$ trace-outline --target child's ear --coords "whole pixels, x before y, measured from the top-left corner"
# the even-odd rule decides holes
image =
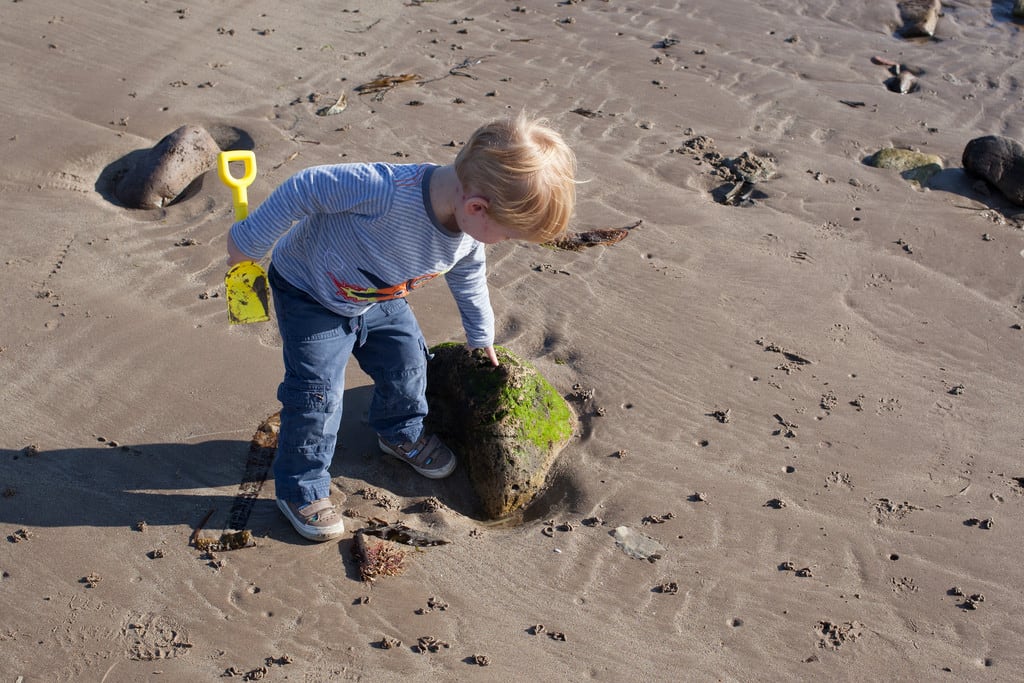
[[[475,215],[486,212],[489,206],[489,204],[486,198],[478,196],[472,196],[466,200],[465,208],[467,215]]]

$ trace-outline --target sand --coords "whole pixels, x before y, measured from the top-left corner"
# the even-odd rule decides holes
[[[900,39],[897,3],[464,0],[393,2],[62,3],[27,0],[6,3],[0,21],[4,70],[0,114],[3,323],[0,327],[0,595],[0,672],[4,681],[194,681],[229,675],[270,680],[1015,680],[1024,636],[1024,481],[1021,388],[1024,378],[1024,234],[1016,208],[964,176],[959,157],[970,138],[995,133],[1021,139],[1021,37],[1007,2],[947,2],[934,39]],[[619,243],[571,252],[505,242],[488,249],[499,342],[532,361],[581,412],[580,432],[560,458],[548,492],[518,525],[490,526],[474,520],[465,477],[429,482],[379,455],[363,418],[369,382],[352,363],[333,485],[354,530],[375,516],[449,539],[408,555],[405,573],[363,583],[351,556],[352,536],[319,546],[302,541],[279,514],[248,440],[274,410],[282,366],[275,325],[228,326],[223,281],[231,195],[212,172],[190,197],[159,210],[118,207],[109,189],[116,163],[188,122],[250,136],[260,167],[248,198],[256,205],[289,174],[307,165],[362,160],[448,162],[477,124],[524,108],[550,118],[578,153],[581,180],[574,231],[641,225]],[[430,343],[463,339],[457,311],[443,283],[415,292],[411,301]],[[946,167],[923,189],[863,159],[890,144],[941,156]],[[720,168],[746,151],[775,169],[731,206]],[[198,524],[211,539],[230,527],[232,515],[252,532],[256,546],[206,555],[189,542]],[[920,89],[903,95],[885,87],[892,74],[875,56],[913,67]],[[353,90],[383,74],[419,76],[376,95]],[[653,561],[629,556],[615,541],[617,536],[664,548]],[[337,115],[317,116],[346,92],[347,108]]]

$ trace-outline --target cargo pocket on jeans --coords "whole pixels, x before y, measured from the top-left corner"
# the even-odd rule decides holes
[[[304,412],[314,412],[327,413],[332,412],[334,402],[331,398],[328,385],[321,383],[290,383],[286,381],[279,386],[277,396],[283,407],[294,409]]]

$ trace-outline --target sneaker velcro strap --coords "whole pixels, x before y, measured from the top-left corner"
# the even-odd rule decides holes
[[[304,517],[311,518],[322,512],[330,511],[332,514],[334,511],[334,507],[329,498],[323,498],[314,501],[300,508],[299,511]],[[330,513],[326,515],[321,515],[321,518],[332,516]]]
[[[407,455],[413,463],[419,466],[423,466],[430,463],[438,449],[444,446],[435,434],[430,434],[419,439],[409,451]]]

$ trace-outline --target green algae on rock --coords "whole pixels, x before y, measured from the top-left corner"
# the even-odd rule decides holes
[[[921,186],[926,185],[930,178],[944,169],[941,157],[906,149],[888,147],[880,150],[866,160],[867,164],[873,167],[897,170],[906,179]]]
[[[525,508],[543,488],[548,473],[557,457],[574,433],[575,417],[566,401],[532,365],[503,347],[495,348],[501,366],[494,367],[482,352],[470,352],[463,344],[449,343],[433,347],[428,365],[427,397],[429,408],[427,427],[439,435],[460,459],[480,500],[483,513],[488,519],[504,519]]]

